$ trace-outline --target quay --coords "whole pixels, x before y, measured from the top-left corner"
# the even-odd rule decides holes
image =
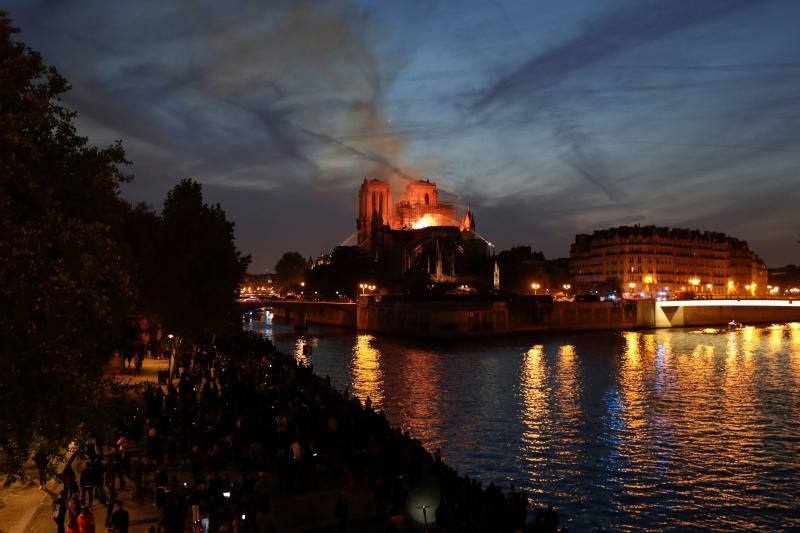
[[[760,299],[657,300],[645,299],[614,302],[550,302],[532,297],[452,297],[416,299],[385,295],[364,297],[355,302],[340,302],[293,300],[262,300],[241,304],[242,312],[268,307],[276,318],[287,320],[301,329],[312,323],[329,325],[369,332],[394,334],[426,338],[486,337],[524,332],[723,326],[731,322],[754,324],[800,321],[800,300]]]

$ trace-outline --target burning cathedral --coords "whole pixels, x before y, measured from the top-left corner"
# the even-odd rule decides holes
[[[375,179],[369,181],[365,178],[359,190],[359,216],[357,220],[358,245],[368,252],[372,259],[387,265],[393,276],[398,279],[412,273],[426,276],[431,282],[447,284],[468,285],[474,288],[484,284],[485,272],[490,244],[476,233],[474,216],[469,208],[459,222],[456,206],[450,203],[440,202],[436,184],[427,180],[408,181],[400,201],[393,203],[391,188],[387,182]]]

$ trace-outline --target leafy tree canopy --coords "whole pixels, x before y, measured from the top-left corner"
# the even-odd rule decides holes
[[[250,262],[250,256],[242,256],[235,244],[233,222],[228,221],[221,206],[204,204],[201,184],[185,178],[168,193],[159,221],[142,214],[138,222],[145,225],[157,223],[161,229],[153,243],[155,254],[146,246],[141,246],[144,253],[143,261],[154,254],[153,268],[142,266],[143,287],[148,288],[143,304],[153,310],[167,330],[191,338],[200,333],[217,332],[235,324],[235,303],[238,289]],[[146,238],[148,232],[145,227],[142,233]]]
[[[370,281],[374,278],[373,266],[366,251],[357,246],[338,246],[333,251],[327,264],[316,266],[308,272],[308,279],[309,291],[317,291],[320,297],[329,298],[336,298],[339,294],[354,297],[358,294],[358,283]]]
[[[308,268],[308,263],[299,252],[285,252],[275,266],[275,276],[277,284],[284,290],[291,290],[295,291],[300,290],[300,283],[305,281]]]
[[[119,167],[127,163],[120,143],[101,149],[90,146],[86,138],[78,135],[74,125],[75,114],[60,104],[60,97],[69,87],[54,68],[46,66],[38,54],[12,38],[16,31],[6,13],[0,11],[0,369],[0,391],[0,439],[6,470],[17,469],[31,446],[45,441],[55,448],[72,439],[76,428],[85,421],[103,388],[101,384],[103,365],[128,324],[134,293],[128,260],[118,227],[128,207],[119,196],[119,184],[127,179]]]

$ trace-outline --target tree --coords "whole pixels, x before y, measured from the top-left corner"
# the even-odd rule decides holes
[[[134,268],[133,275],[137,292],[137,314],[148,319],[157,324],[160,320],[158,315],[161,310],[160,301],[166,297],[162,295],[163,285],[160,278],[161,270],[160,257],[162,222],[160,217],[144,203],[139,203],[127,211],[122,225],[122,229],[129,254],[134,260]]]
[[[358,294],[358,283],[372,280],[374,276],[372,264],[366,251],[357,246],[338,246],[332,251],[329,263],[313,267],[308,273],[308,291],[317,291],[321,297],[334,298],[339,295],[346,295],[353,298]]]
[[[127,163],[120,143],[101,149],[90,146],[87,139],[78,135],[74,125],[75,113],[62,106],[59,99],[69,86],[54,68],[45,66],[39,54],[11,38],[16,31],[6,13],[0,11],[0,369],[0,441],[5,471],[19,471],[31,448],[45,442],[55,450],[74,438],[76,429],[92,417],[106,390],[101,370],[127,327],[134,295],[129,260],[121,243],[120,223],[128,207],[119,196],[119,184],[127,179],[119,167]]]
[[[296,291],[300,290],[300,284],[305,281],[306,276],[308,269],[308,263],[299,252],[287,252],[282,255],[275,267],[275,276],[278,286],[285,291]]]
[[[250,261],[250,256],[242,256],[235,244],[234,223],[227,220],[224,210],[218,204],[211,206],[204,203],[201,184],[185,178],[169,192],[165,201],[155,242],[157,253],[155,270],[144,268],[140,270],[144,275],[143,285],[149,292],[144,295],[143,306],[153,310],[167,330],[192,339],[207,333],[218,333],[238,323],[235,304],[238,290]],[[149,224],[146,216],[140,215],[140,223]],[[145,259],[149,253],[146,246],[142,248]]]

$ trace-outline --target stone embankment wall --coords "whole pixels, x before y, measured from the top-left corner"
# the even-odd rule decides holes
[[[286,320],[298,326],[303,326],[310,323],[329,325],[352,329],[356,329],[356,305],[324,302],[304,302],[285,303],[272,307],[273,316]]]
[[[330,325],[363,331],[432,338],[486,337],[520,332],[711,326],[723,326],[732,320],[747,324],[800,321],[800,302],[756,305],[742,301],[735,305],[721,301],[719,306],[705,301],[698,305],[693,302],[656,302],[652,299],[621,302],[547,302],[526,297],[496,298],[445,298],[437,300],[409,300],[399,297],[364,297],[356,304],[305,301],[297,302],[283,302],[273,308],[274,316],[286,320],[301,328],[311,323]]]
[[[615,303],[607,302],[557,303],[512,298],[507,300],[443,300],[439,301],[417,300],[362,300],[358,306],[358,330],[389,333],[411,336],[441,338],[474,337],[489,336],[529,331],[633,328],[638,326],[641,316],[653,310],[638,302]]]

